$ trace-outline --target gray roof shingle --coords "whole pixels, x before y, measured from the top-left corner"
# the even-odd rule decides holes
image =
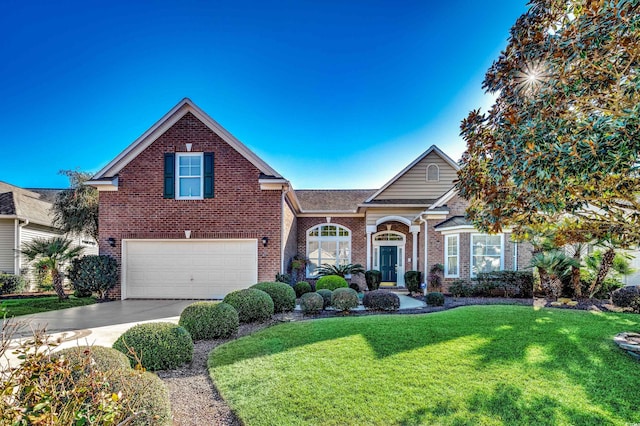
[[[16,216],[22,219],[27,219],[34,223],[47,226],[52,226],[52,219],[50,211],[51,206],[51,202],[45,200],[43,196],[36,192],[11,185],[0,181],[0,216]]]
[[[319,212],[356,212],[359,204],[361,204],[377,190],[374,189],[357,189],[353,190],[295,190],[302,212],[308,211]]]

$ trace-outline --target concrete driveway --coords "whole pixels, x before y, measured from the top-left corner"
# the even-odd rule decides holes
[[[46,327],[46,331],[54,339],[60,339],[62,343],[58,348],[62,348],[83,345],[111,346],[116,339],[126,330],[139,323],[159,321],[167,321],[177,323],[182,310],[188,305],[194,302],[193,300],[126,300],[101,303],[90,305],[18,317],[14,320],[24,324],[20,332],[13,336],[12,348],[17,347],[21,339],[32,335],[32,330]],[[9,353],[5,353],[5,359],[0,359],[0,368],[10,365],[15,365],[15,356]]]

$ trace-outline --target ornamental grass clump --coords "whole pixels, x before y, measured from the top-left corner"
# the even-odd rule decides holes
[[[184,309],[181,314],[179,325],[183,327],[190,333],[193,340],[199,340],[223,338],[229,337],[237,332],[239,325],[239,316],[234,307],[226,303],[210,302],[195,302]]]
[[[133,368],[139,365],[147,370],[155,371],[175,368],[192,360],[193,350],[193,342],[189,333],[185,328],[175,324],[166,322],[156,322],[139,324],[126,331],[113,343],[113,348],[127,355]]]
[[[333,291],[331,303],[332,307],[339,311],[345,312],[355,308],[359,305],[358,295],[356,291],[350,288],[338,288]]]
[[[308,282],[304,281],[301,281],[296,283],[293,287],[297,298],[300,298],[303,294],[312,292],[313,291],[311,286]]]
[[[323,305],[323,309],[325,309],[331,306],[332,291],[327,289],[321,289],[315,292],[321,296],[322,296],[324,302]]]
[[[305,314],[317,314],[323,310],[324,302],[323,297],[317,293],[313,292],[303,294],[300,299],[300,303],[301,311]]]
[[[363,300],[363,306],[369,310],[386,311],[397,311],[400,306],[400,299],[395,293],[385,290],[376,290],[365,293]]]
[[[296,298],[296,292],[290,285],[282,282],[263,282],[254,285],[251,287],[266,292],[272,299],[274,306],[274,313],[289,312],[295,310]]]
[[[274,312],[274,304],[272,298],[264,291],[254,288],[250,288],[232,292],[226,295],[223,302],[233,306],[238,312],[240,323],[263,322],[271,318]]]
[[[337,275],[327,275],[327,276],[320,277],[316,283],[316,290],[323,289],[327,289],[333,291],[338,288],[347,288],[349,287],[347,282],[344,278]]]

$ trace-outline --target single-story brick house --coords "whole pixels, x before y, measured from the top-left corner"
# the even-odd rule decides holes
[[[387,285],[404,286],[403,273],[409,270],[421,270],[425,275],[434,263],[445,264],[445,282],[473,277],[478,271],[522,269],[528,265],[532,253],[529,245],[512,242],[509,234],[487,235],[477,232],[464,216],[466,202],[457,195],[453,186],[458,165],[434,144],[381,188],[345,190],[294,190],[290,182],[267,164],[188,99],[184,99],[94,176],[91,182],[100,192],[100,253],[114,256],[121,264],[121,282],[110,296],[124,298],[218,298],[233,290],[275,278],[276,273],[288,272],[293,255],[300,254],[308,258],[306,277],[313,280],[315,266],[325,263],[360,263],[368,269],[380,269]]]

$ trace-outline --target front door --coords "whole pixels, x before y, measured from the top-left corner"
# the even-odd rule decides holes
[[[397,282],[397,274],[396,270],[397,264],[397,246],[380,246],[380,270],[382,274],[382,282]]]

